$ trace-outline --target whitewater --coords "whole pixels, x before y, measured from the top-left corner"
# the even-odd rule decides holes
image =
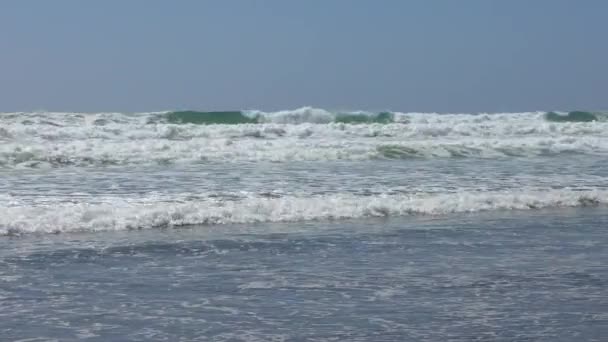
[[[608,125],[603,115],[573,116],[552,113],[456,114],[404,113],[383,112],[379,113],[353,112],[342,114],[311,108],[302,108],[297,110],[268,113],[254,111],[234,112],[177,112],[132,114],[110,113],[87,114],[77,113],[0,113],[0,168],[37,168],[71,166],[83,167],[121,165],[268,161],[277,162],[304,161],[471,157],[480,158],[521,157],[568,154],[605,154],[607,150]]]
[[[147,113],[60,113],[54,112],[0,113],[0,235],[141,229],[242,223],[315,221],[394,216],[431,215],[500,210],[530,210],[559,207],[604,206],[607,202],[608,176],[604,167],[608,149],[608,120],[603,112],[545,112],[457,114],[345,111],[334,111],[305,107],[277,112],[247,111],[218,112],[175,111]]]

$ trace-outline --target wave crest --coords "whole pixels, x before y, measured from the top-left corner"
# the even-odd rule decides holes
[[[566,114],[561,114],[554,112],[549,112],[545,114],[545,120],[553,122],[587,122],[598,121],[598,115],[590,112],[580,111],[573,111]]]
[[[322,109],[318,109],[310,107],[304,107],[294,110],[273,112],[251,111],[175,111],[166,113],[164,116],[167,122],[177,124],[227,124],[231,125],[242,124],[252,124],[273,123],[292,124],[313,123],[322,124],[334,122],[337,123],[360,124],[369,123],[390,123],[394,122],[395,113],[389,112],[380,112],[376,113],[366,112],[330,112]]]
[[[436,194],[359,196],[348,194],[337,194],[308,197],[256,197],[233,201],[215,200],[202,200],[183,203],[133,203],[116,199],[103,204],[59,204],[36,207],[18,206],[0,207],[0,235],[16,235],[30,233],[55,233],[81,231],[98,231],[173,227],[193,225],[209,225],[266,222],[289,222],[319,220],[334,220],[373,217],[416,215],[437,215],[495,210],[526,210],[556,207],[576,207],[604,205],[608,204],[608,190],[579,191],[563,189],[559,190],[527,190],[492,192],[467,192]]]

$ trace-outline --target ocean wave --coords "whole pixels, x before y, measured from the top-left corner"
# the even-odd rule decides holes
[[[14,124],[18,123],[28,126],[35,126],[62,127],[76,124],[80,125],[103,126],[114,124],[188,124],[205,125],[222,124],[227,125],[276,123],[279,124],[317,124],[340,123],[364,124],[377,123],[383,124],[394,123],[428,123],[453,122],[468,123],[477,122],[525,120],[530,122],[539,121],[562,123],[575,122],[603,122],[608,121],[608,113],[604,112],[573,111],[569,112],[541,112],[543,111],[512,113],[447,113],[383,111],[333,111],[311,107],[302,107],[297,109],[268,112],[257,110],[213,111],[181,110],[173,111],[138,113],[120,113],[116,112],[98,113],[50,112],[28,112],[0,113],[0,122],[4,124]]]
[[[294,110],[273,112],[247,111],[223,112],[161,112],[136,114],[114,113],[85,114],[81,113],[0,113],[0,168],[123,165],[241,161],[267,161],[278,162],[301,161],[397,159],[420,158],[470,157],[474,158],[551,156],[571,153],[604,154],[608,152],[608,123],[600,113],[544,113],[450,114],[379,112],[334,112],[307,107]],[[589,120],[591,114],[597,120]]]
[[[217,139],[201,138],[182,141],[164,141],[160,140],[146,141],[113,141],[95,140],[29,144],[7,143],[0,145],[0,167],[6,168],[27,167],[96,166],[119,165],[155,165],[192,163],[241,162],[271,162],[357,160],[428,158],[492,158],[554,156],[574,154],[603,155],[608,154],[608,140],[595,137],[537,137],[493,139],[489,138],[477,138],[418,140],[402,141],[395,139],[327,139],[293,138],[266,139],[254,138]]]
[[[258,124],[269,123],[292,124],[312,123],[317,124],[339,123],[360,124],[378,123],[382,124],[395,123],[408,123],[425,120],[424,116],[435,116],[439,115],[448,118],[458,117],[460,119],[468,118],[477,122],[481,121],[499,119],[506,119],[504,114],[447,114],[425,113],[406,113],[386,111],[376,112],[357,111],[353,112],[343,111],[330,111],[309,107],[303,107],[298,109],[273,112],[266,112],[254,110],[244,111],[217,111],[213,112],[197,111],[173,111],[157,117],[158,121],[166,120],[167,122],[181,124]],[[603,113],[597,113],[582,111],[573,111],[569,112],[547,112],[541,117],[547,122],[583,122],[606,121],[607,115]],[[521,113],[506,113],[506,115],[516,116]],[[538,117],[538,112],[531,115]]]
[[[170,123],[183,124],[253,124],[273,123],[292,124],[311,123],[324,124],[333,122],[359,124],[366,123],[390,123],[395,122],[393,112],[381,112],[377,113],[363,112],[331,112],[320,109],[308,107],[304,107],[297,110],[273,112],[269,113],[260,111],[217,111],[213,112],[195,111],[177,111],[169,112],[162,116],[157,116],[157,122],[165,120]]]
[[[145,201],[127,201],[117,198],[107,203],[62,203],[39,206],[0,206],[0,235],[16,235],[32,233],[43,233],[82,232],[175,227],[181,226],[235,224],[263,222],[291,222],[317,220],[332,220],[411,215],[439,215],[496,210],[526,210],[559,207],[595,206],[608,204],[608,190],[594,190],[578,191],[566,189],[556,190],[521,190],[517,191],[467,192],[436,194],[358,196],[350,194],[337,194],[307,197],[252,197],[239,200],[225,200],[211,199],[177,203]]]
[[[283,132],[285,136],[300,136],[308,131],[312,134],[325,136],[329,138],[343,136],[417,138],[443,136],[493,136],[497,137],[519,135],[597,135],[608,136],[608,123],[600,113],[573,112],[569,113],[540,112],[518,113],[470,114],[405,113],[393,112],[330,112],[325,110],[306,107],[294,110],[265,113],[257,111],[213,112],[197,112],[191,111],[130,114],[122,113],[100,113],[94,114],[72,113],[0,113],[0,140],[24,141],[34,139],[53,141],[93,139],[112,140],[172,139],[183,140],[200,137],[222,138],[242,136],[256,132],[263,136],[269,131]],[[589,120],[587,115],[592,116],[598,120]]]
[[[602,118],[601,114],[595,114],[590,112],[578,111],[573,111],[563,114],[552,112],[546,113],[545,118],[546,120],[554,122],[590,122],[597,121]]]

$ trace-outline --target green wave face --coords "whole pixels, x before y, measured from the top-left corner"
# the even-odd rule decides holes
[[[171,123],[182,124],[186,123],[197,124],[234,124],[257,123],[257,118],[246,117],[241,111],[224,111],[210,112],[188,111],[175,111],[167,114],[166,119]]]
[[[394,122],[394,115],[389,112],[382,112],[374,115],[362,114],[340,114],[336,115],[335,122],[344,123],[389,123]]]
[[[553,112],[548,112],[545,116],[545,120],[553,122],[586,122],[597,121],[598,119],[596,115],[590,112],[580,111],[572,111],[565,115],[563,115]]]
[[[273,113],[260,113],[248,115],[241,111],[216,111],[212,112],[194,111],[175,111],[164,114],[164,119],[170,123],[179,124],[251,124],[268,122],[272,122],[276,119],[279,122],[283,122],[280,117]],[[390,112],[381,112],[376,114],[362,113],[333,113],[325,112],[331,116],[330,122],[354,124],[384,123],[390,123],[394,122],[394,114]],[[312,117],[309,122],[327,122],[325,118],[316,118]]]

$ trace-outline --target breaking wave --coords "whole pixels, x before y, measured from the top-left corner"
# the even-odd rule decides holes
[[[578,111],[574,111],[564,114],[554,113],[556,112],[550,112],[545,115],[546,120],[554,122],[587,122],[598,121],[601,116],[599,114],[595,114],[590,112]]]
[[[602,155],[608,153],[608,122],[604,113],[578,112],[563,113],[547,112],[473,114],[400,113],[396,112],[335,112],[308,107],[275,112],[247,111],[208,112],[180,111],[132,114],[124,113],[0,113],[0,164],[1,168],[123,165],[255,161],[287,162],[296,161],[401,159],[416,158],[488,158],[554,156],[573,153]]]
[[[358,196],[350,194],[337,194],[308,197],[289,196],[274,198],[251,197],[238,200],[223,200],[213,199],[174,203],[162,202],[126,201],[116,198],[100,204],[74,203],[60,203],[44,206],[0,206],[0,235],[17,235],[29,233],[54,233],[84,231],[96,231],[161,228],[195,225],[208,225],[265,222],[286,222],[320,220],[329,220],[412,215],[438,215],[496,210],[525,210],[558,207],[598,206],[608,204],[608,190],[592,190],[580,191],[563,189],[559,190],[529,190],[486,192],[465,192],[438,194]]]
[[[175,124],[248,124],[277,123],[290,124],[313,123],[323,124],[335,122],[340,123],[363,124],[368,123],[381,123],[385,124],[397,122],[408,123],[408,114],[387,111],[381,112],[334,112],[308,107],[288,111],[269,112],[255,111],[214,111],[210,112],[198,111],[175,111],[166,113],[159,118]],[[606,118],[606,114],[581,111],[572,111],[567,113],[553,112],[547,112],[544,116],[545,120],[551,122],[589,122],[602,120]],[[471,116],[480,114],[467,114]]]
[[[323,110],[306,107],[293,111],[283,111],[271,113],[267,113],[259,111],[216,111],[212,112],[192,111],[179,111],[169,112],[158,118],[167,120],[167,122],[178,124],[236,124],[267,123],[328,123],[332,122],[360,124],[363,123],[390,123],[394,122],[394,113],[388,112],[371,113],[363,112],[330,112]]]
[[[38,168],[71,166],[80,167],[95,166],[191,164],[249,162],[336,161],[334,160],[352,161],[386,159],[439,158],[497,158],[554,156],[578,154],[599,155],[608,155],[608,141],[591,137],[577,138],[549,138],[475,139],[464,139],[457,141],[438,139],[434,141],[393,141],[371,140],[364,141],[283,139],[264,140],[234,139],[219,140],[207,139],[190,140],[177,143],[158,142],[145,144],[135,141],[108,143],[104,141],[78,142],[68,142],[60,144],[40,144],[24,147],[17,144],[6,144],[0,147],[0,167],[11,168]]]

